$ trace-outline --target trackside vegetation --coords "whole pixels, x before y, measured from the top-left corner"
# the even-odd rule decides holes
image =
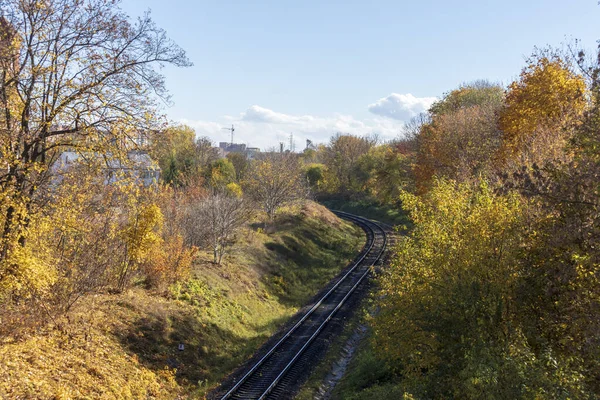
[[[378,289],[372,296],[369,339],[362,343],[346,377],[335,390],[334,399],[438,398],[485,399],[596,398],[600,395],[598,360],[600,341],[598,326],[599,285],[598,214],[600,202],[598,136],[598,65],[588,63],[583,52],[577,57],[548,50],[535,52],[517,80],[506,87],[483,81],[466,84],[448,93],[424,115],[407,127],[413,183],[401,189],[397,199],[410,218],[409,231],[397,240],[389,266],[377,278]]]
[[[188,278],[170,285],[164,293],[135,286],[119,294],[102,292],[81,299],[67,315],[56,319],[37,332],[17,340],[5,340],[0,347],[0,398],[147,398],[171,399],[177,395],[192,398],[200,398],[242,363],[316,292],[355,256],[364,242],[363,233],[356,227],[340,220],[321,206],[311,202],[279,211],[266,233],[261,223],[252,222],[242,228],[243,236],[220,266],[213,263],[211,251],[199,252],[193,264]],[[184,345],[184,351],[178,350],[180,344]]]

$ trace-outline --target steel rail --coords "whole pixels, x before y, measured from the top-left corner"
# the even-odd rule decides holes
[[[220,400],[229,400],[243,384],[274,354],[281,346],[330,296],[361,264],[372,251],[376,241],[376,233],[372,226],[379,230],[382,235],[383,241],[381,248],[373,262],[360,277],[331,312],[327,316],[317,329],[304,344],[301,349],[297,351],[291,361],[288,362],[284,368],[271,383],[268,387],[258,398],[260,400],[264,399],[275,387],[286,373],[304,352],[355,290],[370,272],[370,267],[380,259],[385,249],[387,242],[385,230],[378,224],[365,218],[359,217],[345,212],[337,211],[333,211],[343,218],[353,221],[362,227],[365,231],[369,230],[371,234],[370,242],[367,243],[368,247],[362,251],[362,255],[344,275],[336,282],[334,286],[327,291],[303,316],[300,320],[293,325],[269,350],[266,354],[259,359],[252,367]]]
[[[343,305],[350,296],[353,293],[363,280],[370,272],[370,268],[367,268],[358,280],[331,312],[318,328],[305,343],[301,348],[273,381],[271,384],[259,398],[258,400],[264,400],[281,380],[282,378],[324,328],[334,315]],[[383,244],[381,249],[374,262],[374,263],[378,261],[383,253],[387,242],[386,236],[384,231],[383,240]]]

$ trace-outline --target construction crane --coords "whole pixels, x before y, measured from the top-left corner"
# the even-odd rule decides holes
[[[227,130],[231,132],[231,139],[230,146],[233,146],[234,140],[234,133],[235,129],[233,123],[231,127],[232,128],[223,128],[221,129]]]

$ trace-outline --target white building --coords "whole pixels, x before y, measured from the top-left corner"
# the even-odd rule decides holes
[[[138,183],[146,187],[156,185],[160,177],[160,169],[157,164],[153,161],[147,152],[138,150],[132,150],[127,153],[128,161],[124,162],[115,158],[108,158],[104,167],[105,175],[105,184],[111,184],[117,181],[121,175],[131,177]],[[79,153],[72,151],[63,151],[51,167],[51,171],[60,183],[60,174],[71,166],[76,164],[83,156]],[[93,156],[100,157],[98,154]]]

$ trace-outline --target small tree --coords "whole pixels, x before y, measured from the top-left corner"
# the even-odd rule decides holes
[[[226,158],[232,163],[235,169],[236,177],[237,181],[240,181],[244,179],[246,171],[247,171],[250,161],[247,155],[243,153],[232,152],[227,154]]]
[[[326,180],[328,183],[330,191],[348,192],[354,190],[360,190],[360,183],[358,182],[355,174],[358,161],[361,156],[367,153],[377,142],[377,137],[363,137],[338,133],[330,139],[329,145],[325,148],[324,155],[324,163],[326,167]]]
[[[128,222],[122,234],[127,250],[126,258],[122,263],[118,273],[118,290],[122,291],[126,286],[132,273],[142,264],[146,261],[151,252],[154,247],[164,245],[160,233],[162,229],[163,217],[162,212],[158,206],[154,204],[141,204],[139,210],[135,210],[130,217]]]
[[[164,133],[156,138],[152,144],[152,156],[157,160],[162,172],[162,180],[166,183],[176,186],[183,186],[193,174],[197,173],[198,165],[196,154],[195,131],[189,126],[182,125],[168,128]]]
[[[423,192],[429,189],[433,181],[434,176],[447,178],[463,182],[479,175],[488,176],[494,167],[495,154],[500,146],[501,134],[497,126],[497,114],[503,106],[503,90],[501,86],[481,81],[463,85],[447,94],[432,106],[428,117],[408,127],[409,134],[415,138],[416,150],[416,159],[414,169],[418,191]]]
[[[319,164],[313,163],[305,166],[305,176],[308,183],[313,190],[319,190],[319,189],[323,182],[325,173],[325,167],[323,164]]]
[[[297,158],[294,154],[282,153],[271,153],[265,155],[260,159],[255,161],[251,164],[247,179],[245,182],[246,191],[251,197],[268,215],[270,220],[273,220],[275,213],[282,205],[295,200],[306,198],[308,194],[307,183],[301,169]]]
[[[191,241],[205,247],[211,248],[213,252],[213,263],[220,264],[223,256],[228,248],[231,244],[235,235],[248,219],[249,214],[249,210],[243,198],[229,195],[216,191],[206,197],[190,209],[190,217],[195,223],[195,227],[191,233],[194,236]]]
[[[236,181],[236,171],[233,163],[228,159],[222,158],[215,161],[207,167],[205,179],[206,181],[213,190],[224,191],[227,185]]]

